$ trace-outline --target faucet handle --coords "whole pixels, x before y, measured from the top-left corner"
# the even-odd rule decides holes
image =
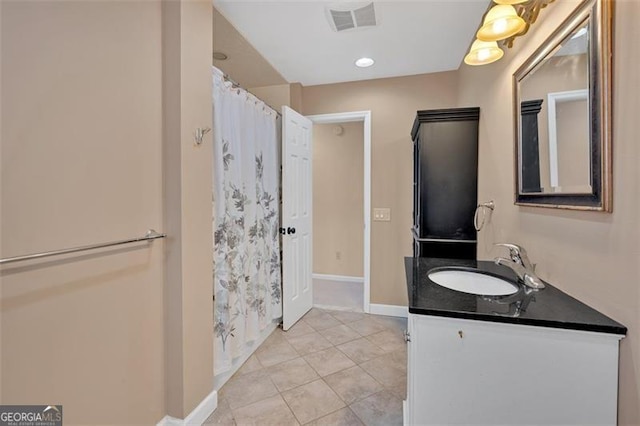
[[[515,244],[509,243],[496,243],[495,246],[499,246],[508,248],[511,259],[515,261],[517,260],[521,257],[521,253],[524,252],[526,256],[526,251],[521,247]]]
[[[530,261],[527,254],[526,250],[522,247],[518,245],[511,243],[497,243],[494,245],[505,247],[509,249],[510,256],[513,261],[522,264],[524,267],[533,271],[534,267]]]

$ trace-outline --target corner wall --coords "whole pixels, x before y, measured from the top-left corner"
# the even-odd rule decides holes
[[[283,84],[281,85],[277,85],[249,88],[248,91],[253,94],[277,112],[282,112],[282,106],[290,106],[291,102],[290,88],[290,84]]]
[[[299,112],[302,110],[302,86],[298,83],[292,83],[290,84],[285,84],[248,88],[248,91],[257,97],[279,113],[282,113],[282,106],[288,106]]]
[[[482,67],[461,66],[460,72],[458,105],[475,104],[481,106],[479,176],[479,202],[493,200],[497,203],[488,227],[479,233],[478,258],[491,259],[499,254],[492,244],[499,242],[516,242],[526,248],[541,277],[568,293],[629,327],[628,335],[621,343],[619,386],[619,424],[640,425],[640,265],[640,185],[639,165],[640,161],[635,115],[640,108],[638,89],[640,85],[640,51],[637,47],[640,31],[637,23],[640,18],[640,2],[623,0],[616,1],[615,19],[613,135],[614,206],[612,214],[514,206],[514,152],[512,98],[512,74],[579,3],[575,1],[564,0],[555,2],[541,12],[540,18],[527,35],[516,40],[514,48],[508,50],[501,61]]]
[[[167,231],[164,289],[165,293],[165,335],[166,413],[172,417],[183,419],[213,391],[213,278],[211,272],[213,258],[212,231],[212,182],[213,146],[211,132],[206,135],[201,146],[194,143],[193,133],[196,128],[212,127],[212,77],[211,66],[212,44],[212,3],[206,0],[162,1],[163,23],[163,115],[163,170],[165,226]]]

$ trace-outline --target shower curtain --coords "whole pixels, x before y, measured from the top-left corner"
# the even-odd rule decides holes
[[[213,206],[214,251],[213,268],[215,301],[214,312],[214,373],[219,374],[231,369],[234,358],[244,355],[247,345],[259,337],[262,330],[282,315],[279,232],[279,196],[276,113],[255,97],[244,90],[235,88],[225,80],[221,71],[213,68],[213,123],[214,145]]]

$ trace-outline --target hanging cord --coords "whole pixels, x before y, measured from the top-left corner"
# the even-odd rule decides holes
[[[478,204],[474,216],[474,226],[476,231],[480,231],[484,226],[487,214],[487,210],[493,211],[495,207],[495,203],[493,201],[489,201],[484,203]],[[479,224],[479,212],[482,211],[482,220]]]

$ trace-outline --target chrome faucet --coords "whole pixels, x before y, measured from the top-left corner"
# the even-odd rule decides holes
[[[502,246],[508,248],[509,250],[510,259],[499,257],[495,258],[494,260],[496,264],[506,266],[513,270],[521,281],[528,287],[535,289],[541,289],[545,287],[545,285],[539,277],[535,274],[535,266],[530,262],[525,249],[515,244],[501,243],[496,244],[496,246]]]
[[[493,311],[493,314],[514,317],[520,317],[522,313],[526,311],[531,301],[534,301],[537,290],[525,286],[522,292],[519,292],[513,295],[499,298],[490,297],[486,296],[484,300],[488,300],[492,303],[499,305],[508,305],[508,313]]]

